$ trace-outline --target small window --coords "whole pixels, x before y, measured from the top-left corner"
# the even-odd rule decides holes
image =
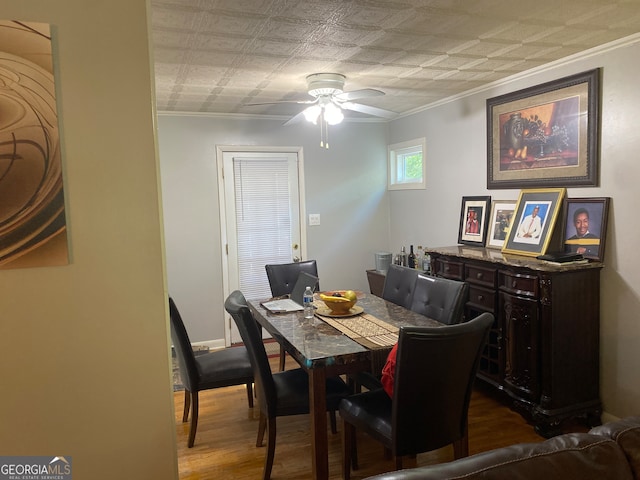
[[[424,138],[413,140],[395,144],[388,146],[388,190],[413,189],[422,189],[426,188],[426,168],[424,155],[426,150],[426,142]]]

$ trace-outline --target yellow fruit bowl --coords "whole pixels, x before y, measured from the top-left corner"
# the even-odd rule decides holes
[[[345,314],[356,304],[357,300],[355,292],[348,290],[336,290],[321,293],[320,298],[333,313],[341,314]]]

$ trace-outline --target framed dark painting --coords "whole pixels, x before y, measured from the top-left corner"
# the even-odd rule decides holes
[[[580,253],[583,257],[603,262],[604,257],[605,245],[610,198],[605,196],[600,198],[582,198],[566,199],[566,205],[564,249],[566,253]]]
[[[491,196],[464,196],[462,200],[459,228],[458,243],[463,244],[477,246],[484,246],[487,234],[489,217],[489,211],[491,203]]]
[[[600,75],[600,69],[596,69],[493,98],[487,99],[487,133],[488,137],[487,176],[487,189],[516,188],[586,186],[597,186],[598,178]]]
[[[502,253],[509,253],[532,256],[545,254],[550,242],[559,215],[562,211],[563,201],[566,191],[563,187],[553,189],[534,189],[522,190],[518,199],[507,237],[502,249]]]

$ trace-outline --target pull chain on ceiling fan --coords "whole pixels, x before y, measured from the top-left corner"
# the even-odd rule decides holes
[[[245,106],[286,103],[307,104],[308,107],[287,121],[284,125],[290,125],[304,119],[316,125],[320,122],[320,131],[321,137],[320,146],[328,149],[328,126],[340,124],[344,118],[343,110],[349,110],[390,119],[396,116],[395,112],[353,102],[354,100],[385,95],[382,91],[369,88],[347,92],[343,90],[346,79],[345,75],[334,73],[317,73],[306,76],[308,88],[307,93],[315,100],[297,101],[288,101],[249,104]]]

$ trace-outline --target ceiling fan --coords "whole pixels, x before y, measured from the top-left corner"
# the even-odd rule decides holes
[[[334,73],[316,73],[307,76],[308,94],[314,99],[306,100],[247,104],[245,106],[287,103],[292,103],[308,105],[305,109],[288,120],[284,125],[290,125],[304,119],[314,124],[320,122],[321,130],[321,140],[320,145],[328,148],[327,134],[329,125],[335,125],[341,122],[344,118],[343,110],[350,110],[375,116],[392,119],[396,116],[396,112],[354,102],[359,99],[385,95],[382,91],[369,88],[345,92],[344,85],[346,79],[345,75]]]

